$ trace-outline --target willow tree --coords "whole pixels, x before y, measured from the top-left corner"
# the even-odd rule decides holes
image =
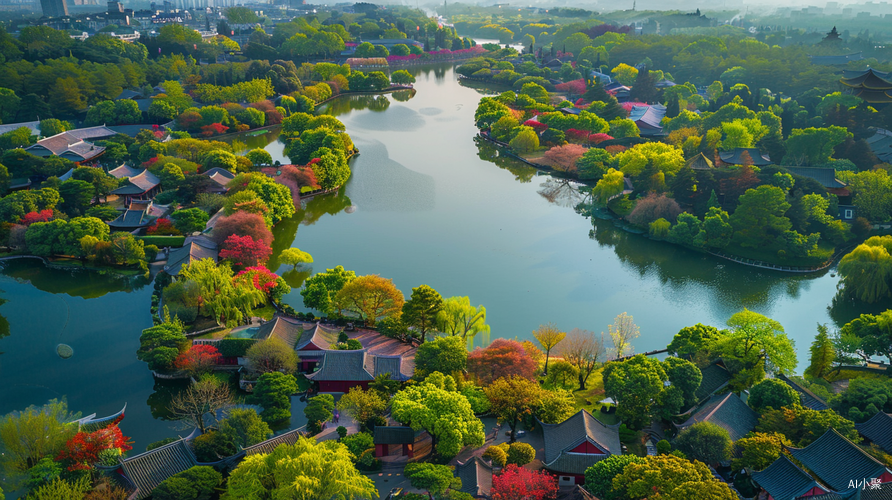
[[[606,206],[609,201],[614,197],[622,194],[624,187],[624,177],[623,172],[611,168],[607,172],[597,183],[592,190],[592,194],[594,202],[601,206]]]
[[[227,498],[259,499],[264,498],[288,498],[296,500],[312,500],[324,498],[340,498],[347,499],[364,498],[375,499],[380,496],[372,480],[360,473],[353,464],[352,455],[345,445],[332,440],[318,443],[314,439],[300,437],[294,445],[285,444],[279,445],[270,454],[262,453],[248,456],[232,471],[227,483]]]
[[[81,415],[69,413],[66,401],[53,399],[41,407],[31,406],[22,411],[10,413],[0,420],[0,442],[4,451],[0,456],[0,463],[7,474],[11,476],[27,471],[43,458],[54,458],[63,448],[67,440],[78,431],[78,425],[70,423]]]
[[[892,248],[892,236],[874,236],[867,240],[841,259],[838,268],[842,281],[844,294],[868,303],[874,303],[890,297],[890,282],[892,282],[892,256],[890,252]]]
[[[249,284],[237,285],[233,283],[233,272],[227,265],[218,265],[208,258],[193,262],[187,268],[183,268],[180,273],[181,279],[195,282],[198,286],[201,299],[201,313],[212,318],[219,324],[230,327],[238,325],[252,310],[265,302],[266,298],[264,293]]]
[[[716,343],[717,353],[726,360],[735,362],[739,367],[736,371],[732,384],[741,387],[749,387],[763,378],[766,372],[786,374],[791,372],[798,365],[793,341],[789,339],[780,323],[765,316],[745,309],[731,316],[727,322],[729,329]]]
[[[490,326],[486,324],[486,308],[482,305],[472,306],[468,297],[455,296],[445,300],[436,318],[437,330],[452,336],[460,336],[464,341],[469,337],[473,338],[479,333],[490,334]]]

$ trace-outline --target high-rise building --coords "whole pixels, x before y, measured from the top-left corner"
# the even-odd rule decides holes
[[[44,16],[49,17],[60,17],[69,15],[68,8],[66,0],[40,0],[41,5]]]

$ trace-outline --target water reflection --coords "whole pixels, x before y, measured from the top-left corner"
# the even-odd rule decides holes
[[[387,95],[350,95],[335,99],[319,109],[319,113],[329,114],[335,116],[341,116],[355,110],[369,110],[377,112],[381,112],[387,110],[391,104],[390,100]],[[396,100],[404,102],[410,100],[414,95],[414,91],[401,91],[399,96]]]
[[[377,131],[410,132],[421,128],[425,126],[426,122],[423,116],[416,111],[403,105],[394,105],[389,109],[387,114],[380,114],[372,113],[362,114],[352,119],[351,124],[355,128]]]
[[[494,164],[500,168],[507,170],[512,173],[519,182],[526,183],[530,182],[534,176],[538,173],[537,169],[513,158],[500,154],[499,148],[489,142],[478,137],[474,137],[474,142],[477,148],[477,155],[480,159]]]
[[[545,181],[540,186],[539,194],[551,203],[560,206],[570,208],[575,207],[587,199],[587,195],[581,190],[584,186],[570,179],[552,177],[548,176]]]
[[[143,288],[148,282],[143,277],[124,277],[92,271],[74,270],[68,271],[49,268],[41,264],[35,265],[36,259],[15,259],[1,262],[0,267],[3,274],[12,278],[21,283],[29,283],[39,290],[55,294],[61,294],[88,299],[101,297],[109,293],[122,291],[129,292]]]
[[[406,166],[391,159],[384,144],[378,141],[358,140],[363,165],[354,169],[355,178],[348,183],[346,191],[351,197],[343,197],[343,209],[350,205],[353,198],[357,210],[372,212],[412,212],[433,210],[436,203],[435,179],[429,175],[417,172]],[[308,203],[307,212],[311,209]]]

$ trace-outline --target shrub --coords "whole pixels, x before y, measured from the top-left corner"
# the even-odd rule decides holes
[[[149,444],[146,448],[146,451],[150,451],[170,443],[177,441],[179,438],[169,437]]]
[[[192,447],[198,461],[207,463],[216,462],[235,453],[237,451],[233,445],[227,441],[225,436],[220,431],[210,431],[195,438],[192,442]]]
[[[257,341],[255,339],[226,337],[218,343],[218,347],[221,357],[241,357],[245,356],[250,347],[254,345]]]
[[[497,446],[489,446],[482,456],[483,458],[491,460],[493,465],[504,467],[507,461],[507,455],[505,451],[501,448]]]
[[[761,413],[764,409],[771,408],[778,409],[791,406],[798,406],[800,402],[799,394],[791,387],[782,381],[775,379],[764,379],[751,388],[749,397],[747,401],[748,405],[756,411]]]
[[[509,465],[513,464],[518,466],[522,466],[532,462],[535,457],[535,449],[527,443],[515,442],[510,445],[507,454],[507,459],[506,463]]]
[[[658,454],[667,454],[671,452],[671,445],[666,439],[662,439],[657,442],[656,446]]]
[[[153,500],[209,500],[213,496],[215,488],[222,483],[222,475],[211,467],[207,466],[194,466],[165,480],[153,490],[152,495]]]
[[[338,426],[336,429],[336,433],[337,433],[340,439],[346,437],[347,433],[348,432],[346,427],[342,426]]]
[[[637,463],[641,464],[646,463],[645,459],[634,455],[613,455],[596,463],[585,471],[585,489],[601,500],[614,500],[621,498],[619,494],[614,492],[612,484],[613,478],[622,472],[625,467],[632,463]]]

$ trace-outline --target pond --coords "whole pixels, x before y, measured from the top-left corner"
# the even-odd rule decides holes
[[[539,324],[554,321],[560,328],[605,331],[616,315],[628,311],[642,330],[634,345],[639,352],[664,347],[680,328],[699,322],[720,326],[735,312],[746,306],[780,321],[796,342],[802,371],[817,322],[841,324],[863,311],[848,304],[833,304],[838,279],[833,269],[814,275],[791,275],[746,267],[622,231],[608,221],[591,222],[573,209],[582,198],[575,186],[498,155],[496,148],[476,140],[472,114],[482,93],[460,85],[450,65],[411,68],[418,80],[415,94],[341,98],[325,107],[342,120],[362,153],[352,161],[353,177],[340,192],[307,200],[297,215],[275,227],[274,256],[270,263],[295,289],[284,301],[304,311],[298,289],[310,273],[341,265],[360,274],[378,274],[392,279],[406,295],[422,283],[432,286],[444,296],[468,295],[472,303],[486,306],[493,337],[528,339]],[[179,384],[156,382],[144,364],[135,358],[140,331],[152,324],[149,310],[152,287],[137,279],[125,281],[97,274],[51,269],[31,258],[0,263],[0,378],[0,415],[54,398],[66,397],[72,410],[103,415],[114,413],[127,403],[123,432],[134,439],[137,452],[153,441],[181,433],[164,408]],[[291,245],[313,254],[313,269],[279,266],[276,255]],[[276,129],[263,135],[240,139],[251,147],[266,147],[276,159],[287,162]],[[292,427],[304,424],[303,403],[294,397]],[[72,358],[61,359],[55,349],[62,343],[74,349]]]

